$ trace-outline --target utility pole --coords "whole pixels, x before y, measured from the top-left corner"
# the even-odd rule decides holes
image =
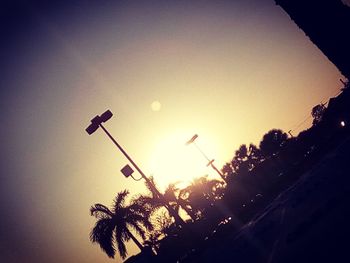
[[[141,176],[147,183],[151,188],[152,192],[156,197],[160,199],[160,200],[169,212],[170,215],[174,217],[176,223],[183,226],[186,224],[185,223],[175,210],[167,203],[164,197],[159,191],[153,183],[143,172],[139,167],[127,153],[102,124],[104,122],[105,122],[110,119],[113,115],[111,111],[109,110],[108,110],[105,112],[100,116],[98,116],[98,115],[91,120],[91,124],[86,128],[86,132],[90,135],[93,133],[100,127],[117,147],[127,159],[131,164],[139,173]]]

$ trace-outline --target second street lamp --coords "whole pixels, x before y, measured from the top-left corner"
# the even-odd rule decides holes
[[[134,168],[138,171],[141,176],[147,183],[152,188],[152,192],[158,197],[169,212],[171,216],[175,218],[176,223],[180,225],[184,225],[185,223],[172,207],[168,205],[162,194],[158,190],[152,182],[147,177],[134,161],[131,158],[121,146],[112,136],[102,124],[103,123],[110,119],[113,115],[111,111],[107,109],[107,111],[100,115],[95,116],[91,121],[90,125],[86,128],[86,132],[90,135],[92,134],[100,127],[112,141],[128,160]],[[131,167],[127,165],[122,169],[122,173],[127,177],[131,175],[133,171]]]
[[[227,183],[225,178],[218,168],[214,165],[214,159],[210,160],[207,156],[196,143],[195,141],[198,137],[198,135],[196,133],[190,140],[186,142],[186,146],[187,145],[193,144],[206,160],[208,161],[207,166],[211,166],[219,175],[224,181],[225,182]]]

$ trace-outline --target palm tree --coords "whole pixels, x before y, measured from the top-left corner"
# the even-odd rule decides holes
[[[180,197],[188,202],[191,206],[191,210],[197,219],[203,217],[207,210],[214,206],[214,203],[222,198],[223,190],[223,185],[221,181],[213,179],[208,179],[207,176],[194,179],[190,186],[185,188],[180,191]]]
[[[164,204],[158,194],[158,193],[155,192],[153,187],[146,181],[145,180],[145,185],[148,190],[148,193],[139,195],[138,197],[134,199],[134,202],[139,204],[139,205],[144,207],[146,209],[151,212],[154,212],[160,208],[164,206]],[[150,176],[149,179],[150,183],[157,189],[153,176]]]
[[[164,197],[168,203],[172,206],[174,210],[178,213],[180,207],[190,216],[193,221],[195,221],[196,217],[194,212],[192,211],[191,206],[188,200],[184,199],[180,194],[180,189],[175,185],[178,183],[172,183],[167,186],[167,187],[164,193]]]
[[[170,215],[170,216],[174,218],[176,224],[184,227],[185,223],[179,215],[172,205],[170,205],[168,201],[164,196],[165,195],[161,194],[157,188],[156,184],[154,182],[154,178],[151,176],[148,183],[148,181],[144,182],[149,191],[149,193],[145,195],[141,195],[134,200],[134,202],[140,204],[138,205],[142,206],[149,211],[150,211],[150,213],[154,212],[162,207],[165,207],[168,211]],[[155,190],[157,191],[159,192],[155,192]],[[151,183],[152,185],[149,184]]]
[[[101,249],[110,257],[114,259],[116,248],[123,260],[127,255],[127,251],[124,243],[132,239],[142,252],[143,247],[130,230],[131,229],[141,236],[144,241],[145,237],[145,229],[151,231],[153,227],[149,220],[149,212],[137,203],[133,202],[129,205],[125,205],[125,199],[129,192],[126,190],[118,193],[115,199],[111,210],[107,207],[101,204],[96,204],[90,208],[90,213],[98,219],[90,234],[90,240],[94,243],[99,243]]]

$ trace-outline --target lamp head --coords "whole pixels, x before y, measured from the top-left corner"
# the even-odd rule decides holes
[[[132,175],[133,171],[134,172],[132,168],[131,168],[128,164],[124,166],[121,170],[122,173],[126,178]]]
[[[198,137],[198,136],[196,133],[190,140],[186,142],[186,145],[188,145],[194,142]]]
[[[106,110],[101,116],[98,115],[94,117],[91,121],[91,124],[86,128],[86,132],[90,135],[96,131],[99,127],[99,125],[103,122],[105,122],[110,119],[113,115],[111,111],[110,110]]]
[[[105,122],[110,119],[113,115],[111,111],[109,110],[105,111],[100,117],[100,121],[102,122]]]
[[[96,131],[98,129],[99,125],[95,123],[91,123],[86,129],[86,132],[90,135]]]

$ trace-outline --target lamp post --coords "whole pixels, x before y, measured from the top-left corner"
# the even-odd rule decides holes
[[[206,160],[208,161],[207,166],[211,166],[226,183],[227,183],[224,176],[223,175],[220,171],[214,164],[214,159],[210,160],[208,157],[196,143],[195,141],[198,137],[198,135],[196,133],[190,140],[186,142],[186,146],[187,145],[193,144]]]
[[[134,168],[138,171],[141,176],[147,183],[151,188],[153,193],[158,197],[169,212],[175,219],[176,222],[180,225],[184,225],[185,223],[172,207],[169,206],[163,196],[158,190],[152,182],[147,177],[139,167],[126,152],[102,124],[103,123],[110,119],[113,115],[111,111],[107,109],[107,111],[100,115],[95,116],[91,121],[90,125],[86,128],[86,132],[90,135],[92,134],[100,127],[112,141],[128,160]],[[127,177],[132,174],[132,168],[127,165],[122,170],[123,174]]]

